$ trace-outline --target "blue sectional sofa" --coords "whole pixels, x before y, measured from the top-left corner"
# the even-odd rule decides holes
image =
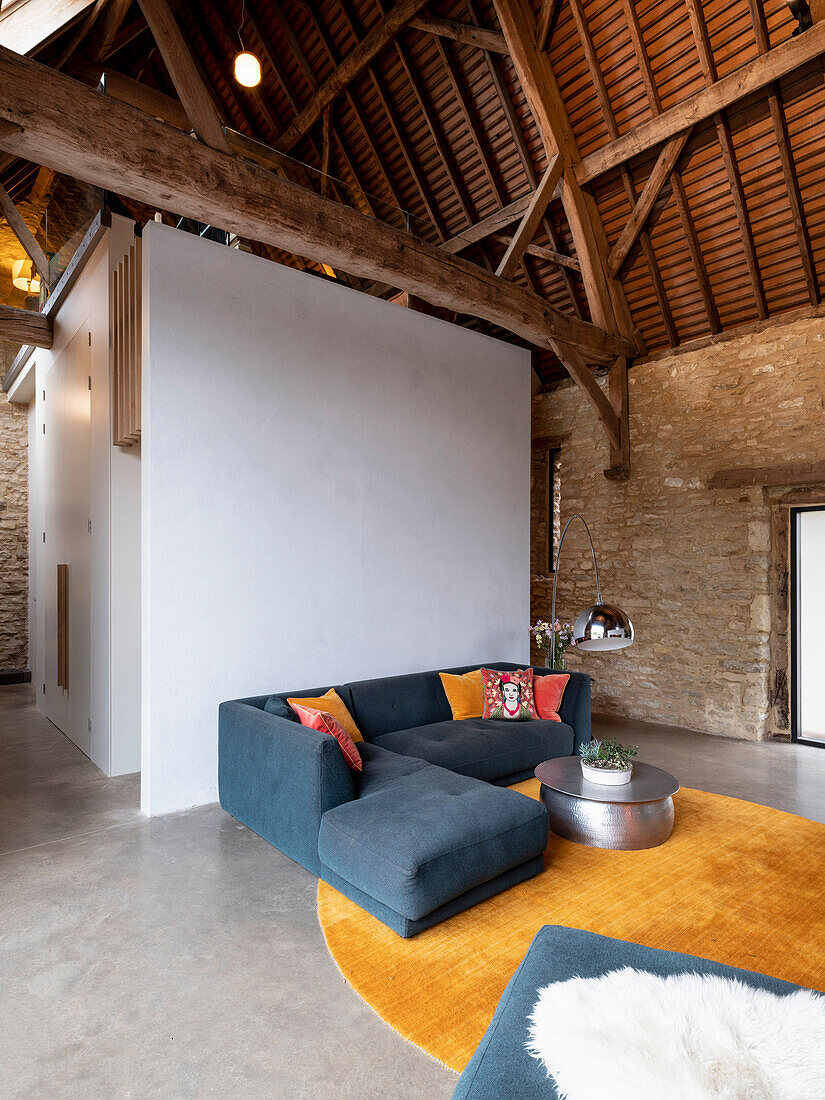
[[[590,739],[590,678],[572,672],[560,708],[561,721],[510,722],[454,719],[437,670],[423,673],[334,685],[366,740],[359,747],[364,765],[361,776],[351,773],[334,738],[300,725],[286,701],[288,697],[317,697],[330,686],[224,702],[219,709],[219,788],[221,805],[227,812],[406,938],[541,871],[549,831],[543,805],[505,787],[529,776],[542,760],[571,754]],[[490,662],[485,666],[512,672],[519,666],[506,662]],[[480,665],[441,670],[463,674]],[[553,675],[552,670],[536,669],[535,675]]]

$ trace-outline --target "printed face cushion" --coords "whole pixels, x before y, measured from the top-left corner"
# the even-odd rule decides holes
[[[458,720],[482,717],[484,705],[484,687],[480,668],[462,675],[439,673],[452,713],[453,720]]]
[[[354,743],[363,742],[363,737],[346,705],[333,687],[324,695],[320,697],[288,698],[287,702],[295,710],[297,704],[331,714],[344,728]]]
[[[539,719],[561,721],[559,709],[564,691],[570,678],[568,674],[537,675],[533,679],[533,690],[536,709]]]
[[[510,672],[503,672],[482,668],[481,673],[484,684],[484,708],[482,717],[486,719],[525,720],[533,720],[537,718],[533,693],[533,672],[532,668]]]
[[[333,736],[338,742],[344,755],[346,763],[350,770],[361,773],[363,766],[359,751],[352,739],[343,727],[331,714],[305,707],[297,703],[292,703],[293,708],[298,716],[302,725]]]

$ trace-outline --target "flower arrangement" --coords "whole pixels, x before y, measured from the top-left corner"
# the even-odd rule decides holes
[[[568,623],[561,623],[558,619],[551,625],[545,621],[539,620],[529,628],[537,647],[547,651],[546,666],[555,669],[564,669],[564,652],[572,644],[572,626]]]

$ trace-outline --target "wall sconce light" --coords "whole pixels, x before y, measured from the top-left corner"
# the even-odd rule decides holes
[[[12,267],[12,277],[13,285],[18,289],[24,291],[28,296],[38,295],[41,287],[41,280],[31,260],[25,258],[14,261]]]

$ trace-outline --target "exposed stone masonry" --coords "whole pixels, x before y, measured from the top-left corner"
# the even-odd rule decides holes
[[[589,522],[599,558],[603,598],[624,608],[634,621],[637,641],[633,648],[610,654],[569,654],[568,665],[593,674],[594,711],[680,725],[711,733],[756,739],[784,732],[771,709],[772,550],[771,525],[777,502],[760,487],[737,490],[709,490],[705,485],[716,469],[825,459],[825,318],[804,319],[701,349],[633,365],[629,378],[631,477],[625,483],[605,479],[609,444],[595,415],[575,385],[565,383],[533,400],[534,436],[563,442],[557,461],[561,522],[579,510]],[[595,587],[586,535],[579,524],[572,525],[565,540],[559,576],[559,614],[566,619],[595,600]],[[542,552],[533,554],[532,616],[549,617],[552,580],[534,573]],[[546,539],[547,520],[533,487],[533,540],[538,546]],[[777,634],[786,644],[787,622],[777,624]],[[542,466],[533,458],[534,477]]]
[[[28,451],[27,412],[24,407],[10,404],[5,394],[0,393],[0,672],[24,670],[28,663]]]

